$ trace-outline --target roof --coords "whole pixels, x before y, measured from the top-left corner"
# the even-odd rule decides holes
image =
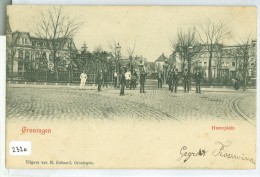
[[[155,62],[166,62],[164,61],[168,58],[164,56],[164,53],[162,53]]]

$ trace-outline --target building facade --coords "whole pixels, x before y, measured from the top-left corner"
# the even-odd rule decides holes
[[[6,34],[7,40],[7,60],[6,64],[7,78],[17,78],[15,79],[23,78],[25,72],[27,72],[44,69],[47,70],[53,70],[54,66],[54,58],[53,53],[51,49],[51,44],[49,41],[39,38],[31,36],[29,32],[22,32],[18,31],[12,32],[9,22],[9,19],[7,19],[7,36]],[[57,63],[57,68],[60,70],[65,70],[68,66],[71,60],[70,57],[70,51],[76,49],[72,38],[63,40],[59,49],[56,54],[56,60],[60,62]]]

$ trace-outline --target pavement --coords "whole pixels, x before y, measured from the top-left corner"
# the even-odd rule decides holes
[[[139,93],[138,87],[134,90],[125,89],[125,96],[119,96],[120,90],[112,87],[103,87],[101,92],[98,92],[96,86],[86,86],[86,90],[79,90],[77,86],[59,85],[7,84],[6,96],[6,117],[9,119],[14,119],[37,120],[50,121],[59,119],[64,120],[104,119],[110,120],[123,119],[150,120],[155,120],[160,121],[167,120],[171,120],[180,122],[190,120],[216,120],[226,122],[241,120],[245,121],[251,124],[255,125],[256,111],[256,90],[254,89],[244,91],[240,90],[237,91],[229,88],[202,88],[202,94],[196,94],[193,87],[189,93],[184,93],[181,86],[176,94],[168,91],[166,85],[162,89],[154,88],[146,91],[146,93]]]

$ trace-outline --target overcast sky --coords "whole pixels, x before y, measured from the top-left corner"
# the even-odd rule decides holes
[[[108,7],[100,6],[63,6],[64,13],[68,14],[71,18],[75,18],[84,23],[74,37],[74,41],[78,49],[80,48],[85,41],[90,51],[101,44],[104,50],[109,50],[108,43],[114,41],[119,42],[122,48],[122,54],[127,55],[126,49],[133,46],[136,40],[136,54],[144,56],[150,61],[155,61],[163,52],[167,57],[173,52],[169,41],[175,39],[178,31],[182,28],[186,28],[203,23],[208,18],[215,22],[223,19],[231,28],[231,34],[229,39],[223,42],[226,44],[234,44],[240,41],[240,39],[250,34],[254,38],[256,38],[256,7],[219,7],[171,6],[127,6],[112,6]],[[19,30],[29,32],[28,26],[32,26],[34,21],[39,17],[41,11],[46,11],[51,6],[9,6],[8,11],[10,19],[10,24],[13,31]]]

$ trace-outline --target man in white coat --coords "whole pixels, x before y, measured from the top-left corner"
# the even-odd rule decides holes
[[[130,73],[129,68],[125,74],[125,78],[126,82],[125,85],[126,83],[126,88],[129,88],[129,85],[131,77],[131,71]]]
[[[87,74],[84,72],[86,71],[82,71],[81,75],[80,76],[80,81],[81,79],[80,86],[80,90],[85,90],[85,85],[87,78]]]

